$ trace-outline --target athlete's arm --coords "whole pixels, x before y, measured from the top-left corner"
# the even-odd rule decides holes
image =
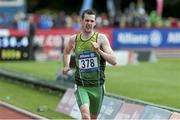
[[[94,48],[94,50],[95,48],[97,52],[109,63],[113,65],[116,65],[117,64],[116,59],[116,58],[111,47],[107,38],[104,34],[99,34],[97,43],[95,42],[92,43]],[[101,49],[102,47],[102,51]]]
[[[71,36],[67,44],[68,45],[65,45],[63,57],[64,66],[63,70],[63,74],[67,74],[68,70],[70,69],[69,66],[71,54],[71,51],[74,47],[75,39],[75,35]]]

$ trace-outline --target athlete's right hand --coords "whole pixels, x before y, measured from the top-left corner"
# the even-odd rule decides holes
[[[67,74],[70,69],[69,67],[64,67],[63,70],[63,74],[66,75],[67,75]]]

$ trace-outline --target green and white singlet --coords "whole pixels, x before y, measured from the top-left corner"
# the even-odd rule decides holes
[[[96,86],[103,85],[105,80],[104,69],[105,71],[105,61],[100,54],[96,52],[92,46],[92,42],[97,42],[98,32],[95,32],[91,37],[91,38],[85,41],[84,42],[81,38],[81,33],[77,34],[75,41],[75,57],[76,67],[75,78],[75,82],[77,85],[84,86],[92,86],[90,87]]]

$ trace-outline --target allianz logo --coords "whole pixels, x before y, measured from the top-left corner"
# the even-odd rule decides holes
[[[90,54],[81,54],[79,58],[86,58],[90,57]]]
[[[152,30],[148,35],[148,33],[144,34],[136,34],[131,32],[119,33],[118,36],[118,42],[122,44],[129,44],[138,45],[136,44],[140,45],[138,44],[145,45],[150,44],[155,47],[158,47],[162,42],[162,35],[160,31],[156,30]]]
[[[180,44],[180,32],[169,32],[167,39],[167,42],[171,44]]]

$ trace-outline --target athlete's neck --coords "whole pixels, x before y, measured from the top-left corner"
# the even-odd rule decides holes
[[[90,32],[82,32],[81,35],[81,39],[83,40],[87,40],[91,38],[91,37],[94,33],[94,31]]]

